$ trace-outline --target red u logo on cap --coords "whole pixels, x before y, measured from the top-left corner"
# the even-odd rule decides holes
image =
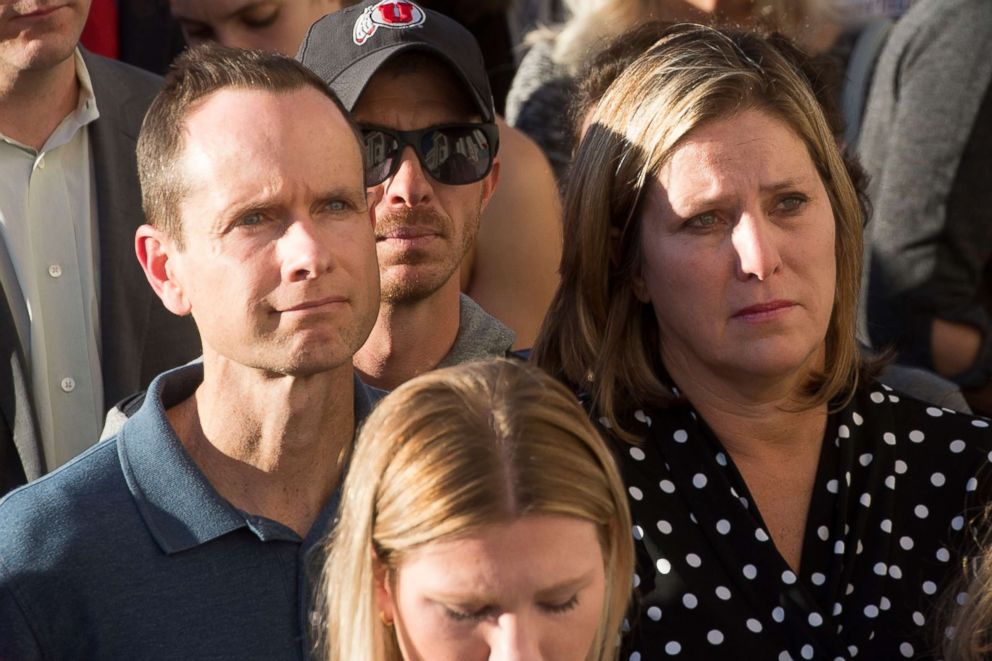
[[[373,36],[379,27],[394,29],[401,29],[418,26],[424,23],[426,18],[425,12],[417,5],[406,0],[382,0],[379,2],[366,8],[359,17],[354,26],[353,37],[355,43],[360,45]]]

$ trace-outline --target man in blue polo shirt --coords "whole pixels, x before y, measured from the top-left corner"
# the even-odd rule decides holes
[[[203,342],[203,362],[163,373],[151,385],[143,404],[116,436],[0,501],[0,659],[79,658],[303,658],[307,653],[308,553],[328,530],[336,508],[336,490],[356,424],[370,408],[370,395],[354,376],[351,358],[372,329],[378,309],[378,278],[371,209],[364,184],[362,153],[355,129],[326,85],[296,62],[281,56],[206,47],[183,55],[147,115],[137,147],[143,202],[150,223],[137,231],[136,250],[150,284],[170,311],[193,316]]]

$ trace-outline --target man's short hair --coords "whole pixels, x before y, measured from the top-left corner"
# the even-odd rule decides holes
[[[323,80],[294,59],[276,53],[229,48],[215,43],[207,43],[186,51],[177,58],[166,78],[164,86],[152,103],[143,121],[137,145],[137,161],[144,213],[149,223],[163,230],[182,250],[183,240],[179,207],[187,188],[179,162],[184,152],[184,129],[186,117],[196,104],[213,93],[227,88],[289,92],[310,86],[330,99],[340,111],[352,129],[364,159],[364,151],[359,131],[339,99]]]

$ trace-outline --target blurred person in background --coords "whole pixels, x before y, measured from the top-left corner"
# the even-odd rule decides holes
[[[349,467],[339,521],[335,529],[318,596],[321,657],[337,661],[469,661],[529,659],[564,661],[611,661],[617,658],[619,629],[630,595],[633,553],[625,493],[611,455],[569,391],[537,368],[519,362],[500,359],[439,370],[407,382],[383,400],[364,426]]]
[[[736,659],[744,648],[752,658],[909,658],[932,651],[930,612],[939,590],[954,573],[969,500],[986,496],[978,479],[992,445],[989,422],[920,402],[872,380],[876,366],[862,358],[854,332],[861,257],[862,209],[830,126],[806,78],[774,42],[751,33],[676,24],[610,85],[589,120],[566,195],[562,282],[535,349],[534,361],[575,389],[613,447],[629,492],[637,557],[635,589],[640,608],[632,614],[624,655],[682,654],[691,658]]]
[[[193,323],[169,314],[146,285],[133,254],[134,232],[143,222],[135,154],[136,136],[145,112],[162,83],[158,77],[76,47],[89,9],[89,0],[78,0],[52,5],[24,0],[0,4],[0,290],[0,478],[0,495],[69,461],[97,440],[106,408],[133,391],[144,388],[158,372],[189,360],[201,351]]]
[[[992,4],[982,0],[947,0],[915,4],[894,28],[882,54],[873,83],[860,144],[863,161],[871,177],[870,193],[875,209],[873,222],[868,226],[868,264],[863,304],[867,335],[875,348],[895,347],[900,362],[936,371],[961,385],[974,410],[986,415],[992,414],[992,188],[988,185],[992,164]]]

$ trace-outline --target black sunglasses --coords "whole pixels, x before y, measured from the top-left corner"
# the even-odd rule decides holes
[[[491,171],[498,148],[499,132],[495,123],[459,123],[439,125],[412,131],[404,131],[372,126],[361,126],[366,162],[366,186],[374,186],[394,175],[399,165],[404,147],[408,145],[412,147],[425,171],[434,179],[443,184],[456,185],[470,184],[482,179]]]

